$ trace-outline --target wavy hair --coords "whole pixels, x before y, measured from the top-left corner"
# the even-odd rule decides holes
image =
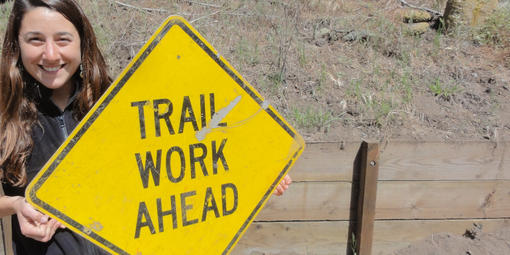
[[[27,72],[23,71],[23,65],[20,58],[20,48],[18,39],[21,22],[25,13],[34,8],[41,7],[47,8],[58,12],[71,22],[78,31],[81,41],[82,68],[83,78],[76,74],[72,77],[81,83],[81,90],[73,104],[74,115],[77,120],[82,119],[111,83],[111,79],[108,75],[105,61],[97,45],[96,38],[90,23],[77,3],[73,0],[15,0],[8,22],[7,29],[5,34],[0,62],[0,177],[3,182],[7,182],[14,186],[26,186],[26,162],[31,152],[33,145],[31,134],[33,125],[37,124],[37,111],[36,104],[37,98],[33,84],[35,80]]]

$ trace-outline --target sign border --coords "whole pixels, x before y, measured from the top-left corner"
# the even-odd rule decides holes
[[[163,26],[152,39],[146,48],[137,57],[136,61],[130,66],[128,70],[122,73],[122,78],[113,85],[113,89],[108,89],[106,96],[97,107],[94,106],[95,110],[85,121],[83,125],[79,126],[79,130],[64,144],[64,148],[53,160],[46,170],[33,185],[29,185],[28,196],[32,202],[47,211],[63,220],[67,223],[81,232],[79,234],[88,236],[106,247],[119,254],[130,254],[114,244],[108,241],[93,231],[72,219],[38,198],[36,193],[43,184],[51,175],[61,162],[99,116],[129,79],[135,72],[172,27],[176,25],[180,27],[204,51],[247,93],[295,140],[298,136],[287,123],[278,116],[274,110],[266,106],[264,102],[250,86],[246,84],[240,76],[233,71],[226,61],[221,58],[219,54],[215,54],[205,39],[200,38],[199,34],[180,16],[171,16],[165,22]],[[304,142],[300,146],[267,191],[224,250],[222,254],[227,254],[238,240],[244,231],[271,194],[273,190],[304,148]]]

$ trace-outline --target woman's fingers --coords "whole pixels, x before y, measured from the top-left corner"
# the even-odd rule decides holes
[[[38,241],[45,242],[49,241],[51,239],[58,228],[61,227],[61,223],[54,219],[50,219],[48,215],[45,215],[38,211],[29,204],[24,201],[22,201],[16,214],[17,214],[18,220],[22,234],[27,237],[31,238]]]
[[[288,175],[286,175],[283,179],[283,182],[284,180],[285,184],[290,185],[292,182],[292,180],[290,176]]]
[[[39,241],[44,242],[48,242],[53,236],[57,230],[61,225],[61,223],[54,219],[50,219],[46,227],[45,236]]]
[[[284,191],[282,187],[279,185],[278,185],[274,192],[275,195],[280,196],[282,195]]]
[[[288,175],[286,175],[280,182],[274,191],[273,195],[274,194],[278,196],[280,196],[287,190],[289,186],[292,182],[292,180],[290,176]]]
[[[43,224],[42,226],[41,224],[34,221],[28,219],[22,215],[18,214],[18,219],[21,231],[23,235],[39,241],[46,235],[46,229]]]
[[[42,242],[46,242],[50,241],[53,236],[61,225],[62,224],[54,219],[50,219],[47,223],[42,224],[38,224],[34,222],[32,223],[25,222],[21,220],[19,221],[22,233],[24,235],[35,240]]]
[[[49,218],[48,216],[38,211],[25,201],[22,201],[20,213],[29,221],[32,221],[43,224],[48,222]]]

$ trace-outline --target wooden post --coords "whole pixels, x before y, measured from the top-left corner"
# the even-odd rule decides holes
[[[0,218],[0,255],[12,255],[14,254],[13,247],[11,223],[11,215]],[[0,184],[0,197],[5,195],[2,184],[1,186]]]
[[[379,161],[379,149],[377,143],[371,143],[363,142],[360,149],[359,180],[359,193],[357,211],[356,215],[357,219],[355,236],[356,242],[356,250],[358,255],[370,255],[372,248],[373,230],[375,213],[378,175]]]

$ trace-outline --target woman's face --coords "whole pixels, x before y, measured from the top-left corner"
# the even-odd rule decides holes
[[[19,42],[22,62],[25,69],[30,75],[46,87],[53,90],[64,89],[69,89],[71,85],[71,78],[78,68],[81,62],[80,38],[77,30],[71,22],[58,12],[42,7],[38,7],[26,12],[22,20],[19,35]]]

